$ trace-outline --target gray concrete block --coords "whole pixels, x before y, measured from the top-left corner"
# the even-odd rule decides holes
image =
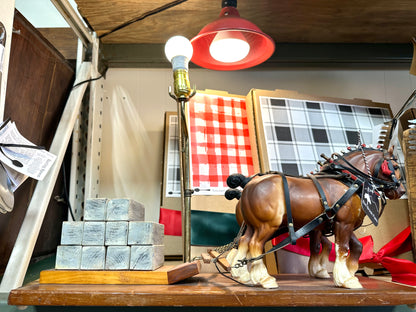
[[[107,223],[106,221],[105,240],[105,244],[106,246],[115,245],[127,245],[128,231],[128,222],[126,221],[108,221]]]
[[[134,200],[122,198],[117,199],[112,199],[108,201],[107,208],[107,214],[106,221],[144,221],[145,214],[145,210],[144,206],[140,203]]]
[[[84,222],[83,232],[83,236],[82,245],[92,245],[99,246],[104,245],[105,231],[105,226],[106,222],[91,221],[88,221]]]
[[[130,247],[128,246],[108,246],[107,249],[105,267],[106,270],[129,270],[130,260]]]
[[[164,261],[164,245],[154,245],[152,246],[131,246],[130,265],[130,270],[143,270],[147,271],[151,270],[155,270],[163,265]]]
[[[57,269],[80,269],[81,261],[81,255],[82,247],[80,246],[58,246],[57,249],[55,267]]]
[[[87,199],[85,203],[84,210],[84,221],[105,221],[106,215],[106,209],[108,200],[105,198],[94,198],[90,199]]]
[[[164,225],[159,223],[147,221],[140,222],[136,221],[129,222],[128,245],[163,245],[164,231]]]
[[[81,262],[81,266],[79,267],[83,270],[103,270],[105,266],[105,257],[106,251],[104,246],[83,246],[82,249]]]
[[[61,245],[80,245],[82,244],[83,232],[83,222],[81,221],[64,221],[62,224],[61,241]]]

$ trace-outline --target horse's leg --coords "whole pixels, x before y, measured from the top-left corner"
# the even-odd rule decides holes
[[[352,225],[339,222],[336,222],[334,227],[335,237],[335,245],[336,257],[333,272],[333,276],[335,285],[340,287],[349,288],[362,288],[362,286],[354,275],[352,275],[347,265],[349,257],[350,251],[350,242],[353,229]]]
[[[253,230],[251,226],[247,226],[246,230],[244,234],[240,239],[238,247],[237,252],[233,252],[233,255],[229,257],[233,259],[230,263],[231,267],[231,275],[236,278],[241,282],[246,283],[250,282],[250,274],[246,265],[236,268],[234,268],[235,265],[240,263],[239,260],[245,259],[248,255],[249,243],[253,234]]]
[[[328,261],[328,256],[331,248],[331,244],[327,238],[323,236],[321,230],[315,230],[310,233],[310,249],[311,255],[308,264],[308,269],[310,277],[325,278],[330,278],[327,270],[326,265]],[[323,248],[320,254],[321,242]],[[328,247],[328,242],[329,244],[329,250]]]
[[[332,247],[332,244],[330,240],[326,237],[322,235],[321,238],[322,250],[320,256],[320,262],[321,266],[324,271],[322,271],[322,276],[318,277],[325,278],[330,278],[330,277],[328,273],[329,255],[331,251]]]
[[[250,277],[251,281],[255,284],[260,284],[264,288],[277,288],[278,286],[275,278],[269,275],[267,268],[264,263],[262,258],[253,262],[250,271]],[[259,256],[263,253],[265,241],[274,233],[274,230],[267,230],[263,227],[259,228],[261,229],[256,229],[250,241],[249,246],[249,250],[251,258],[254,258]]]
[[[358,269],[359,265],[359,259],[362,252],[363,247],[362,243],[358,240],[354,233],[352,233],[350,241],[350,254],[347,261],[347,266],[351,274],[354,275]]]

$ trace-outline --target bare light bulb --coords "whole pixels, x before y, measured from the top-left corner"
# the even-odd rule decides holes
[[[245,39],[243,34],[237,30],[232,32],[219,32],[215,37],[210,46],[209,50],[212,57],[216,60],[220,62],[227,63],[231,63],[240,61],[245,58],[248,54],[250,50],[250,46]]]
[[[183,68],[188,69],[188,64],[193,54],[193,49],[192,45],[188,39],[182,36],[174,36],[167,41],[165,45],[165,54],[167,58],[172,64],[174,70],[178,68]],[[179,56],[180,62],[175,61]],[[177,62],[179,64],[173,64]]]
[[[192,45],[188,39],[182,36],[174,36],[167,41],[165,45],[165,54],[167,58],[172,64],[173,73],[174,79],[174,93],[178,99],[189,99],[191,92],[190,83],[188,73],[188,66],[189,62],[192,57],[193,53],[193,49]]]

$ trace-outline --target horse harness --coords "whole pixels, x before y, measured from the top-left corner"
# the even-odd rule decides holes
[[[375,167],[375,171],[373,176],[364,173],[351,164],[342,156],[338,154],[332,154],[349,166],[343,165],[337,160],[327,158],[327,163],[320,173],[308,175],[306,178],[310,178],[313,182],[319,194],[324,211],[318,216],[296,231],[295,231],[290,203],[290,199],[288,182],[285,174],[274,171],[263,174],[256,175],[277,174],[281,176],[283,184],[286,209],[288,228],[282,233],[278,232],[279,236],[288,230],[289,236],[266,252],[254,258],[240,260],[235,266],[237,268],[261,259],[268,254],[276,251],[290,244],[295,245],[297,240],[301,237],[305,236],[324,222],[332,222],[339,209],[355,194],[360,190],[365,182],[370,180],[379,184],[375,187],[380,190],[379,194],[382,200],[382,212],[386,203],[385,197],[383,191],[387,189],[397,189],[400,184],[394,174],[394,167],[391,161],[381,158]],[[329,206],[326,196],[319,182],[320,178],[334,178],[339,180],[350,188],[331,206]],[[380,179],[377,177],[381,169],[385,175],[390,176],[393,182]],[[357,194],[361,197],[361,193]]]

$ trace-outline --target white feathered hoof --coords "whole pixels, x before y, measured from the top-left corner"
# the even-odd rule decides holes
[[[270,276],[266,278],[267,279],[261,281],[260,283],[263,288],[267,289],[271,289],[278,288],[278,285],[275,278],[271,276]]]
[[[359,289],[363,288],[363,287],[359,281],[357,277],[352,277],[342,283],[342,287],[344,288],[353,289]]]
[[[322,279],[329,279],[330,277],[330,276],[326,269],[321,269],[321,270],[317,272],[314,276],[314,277]]]
[[[251,285],[254,283],[252,282],[250,277],[250,273],[248,271],[238,276],[238,281],[244,284]]]
[[[226,259],[230,264],[235,262],[234,261],[234,260],[238,252],[239,251],[235,248],[234,248],[232,249],[231,249],[226,257]]]

